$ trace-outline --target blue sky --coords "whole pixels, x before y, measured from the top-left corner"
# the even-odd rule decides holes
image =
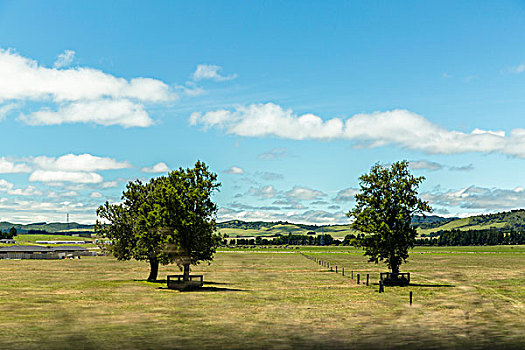
[[[192,166],[196,160],[204,160],[218,175],[223,186],[215,198],[220,207],[219,219],[276,220],[325,224],[349,222],[344,213],[353,207],[352,196],[358,188],[358,177],[378,161],[385,164],[404,159],[410,161],[413,173],[427,177],[419,193],[443,216],[463,216],[525,207],[525,129],[523,114],[525,107],[525,3],[516,1],[411,2],[243,1],[132,2],[0,1],[0,127],[0,220],[17,222],[64,221],[68,212],[72,221],[93,223],[96,207],[106,201],[117,202],[127,181],[165,175],[169,169]]]

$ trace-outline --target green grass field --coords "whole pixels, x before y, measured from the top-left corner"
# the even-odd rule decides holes
[[[299,254],[296,249],[220,250],[211,265],[204,264],[196,267],[192,273],[204,273],[206,283],[203,291],[181,292],[165,289],[165,282],[149,283],[144,281],[148,274],[148,263],[134,261],[120,262],[110,257],[90,257],[77,260],[0,260],[0,348],[18,349],[35,348],[156,348],[405,348],[523,348],[525,344],[525,246],[499,246],[495,247],[417,247],[402,270],[412,272],[412,286],[387,288],[384,294],[377,293],[377,285],[357,285],[348,272],[370,274],[371,282],[376,283],[383,266],[368,263],[360,250],[349,247],[300,247],[305,254],[323,259],[346,270],[346,276],[331,272]],[[179,272],[175,265],[161,268],[160,278]],[[414,292],[414,304],[410,307],[408,300],[409,291]]]
[[[49,234],[45,235],[41,234],[22,234],[14,237],[14,240],[20,245],[32,245],[37,244],[36,241],[94,241],[94,238],[76,237],[61,235],[57,235]],[[92,248],[97,246],[93,243],[91,244],[84,244],[83,246],[87,248],[91,247]],[[8,246],[5,244],[0,244],[0,246]]]

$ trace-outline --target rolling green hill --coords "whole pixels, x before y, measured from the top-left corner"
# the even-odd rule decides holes
[[[420,227],[419,232],[421,234],[427,234],[437,232],[443,230],[450,230],[454,229],[465,230],[500,229],[525,230],[525,210],[522,209],[492,214],[474,216],[452,220],[441,225],[430,228],[426,228]]]

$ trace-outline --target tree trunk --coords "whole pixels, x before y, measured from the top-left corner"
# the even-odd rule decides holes
[[[184,264],[183,267],[183,280],[185,281],[189,281],[190,265],[188,264]]]
[[[159,267],[159,263],[158,259],[154,258],[153,258],[149,260],[150,264],[150,274],[147,280],[151,282],[153,282],[157,280],[158,273]]]
[[[392,266],[392,273],[394,274],[398,274],[399,272],[399,265],[394,265],[396,266]]]

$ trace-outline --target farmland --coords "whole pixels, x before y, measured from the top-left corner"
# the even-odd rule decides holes
[[[165,282],[151,283],[144,281],[148,274],[148,263],[134,261],[120,262],[110,257],[91,257],[78,260],[35,261],[29,260],[0,260],[0,348],[40,348],[43,343],[49,348],[215,348],[219,347],[238,348],[355,347],[420,348],[497,347],[518,348],[524,345],[525,313],[525,246],[486,247],[420,247],[415,249],[403,270],[412,272],[412,286],[387,288],[385,293],[377,294],[377,285],[357,285],[348,272],[370,274],[372,282],[377,282],[378,272],[385,270],[383,266],[368,263],[360,250],[349,247],[301,247],[302,252],[345,268],[347,275],[331,272],[299,254],[298,249],[264,248],[246,250],[226,249],[219,251],[211,265],[198,265],[192,273],[204,273],[206,284],[202,291],[185,293],[165,289]],[[179,272],[175,265],[161,268],[160,278]],[[408,291],[414,292],[414,304],[409,306]]]

